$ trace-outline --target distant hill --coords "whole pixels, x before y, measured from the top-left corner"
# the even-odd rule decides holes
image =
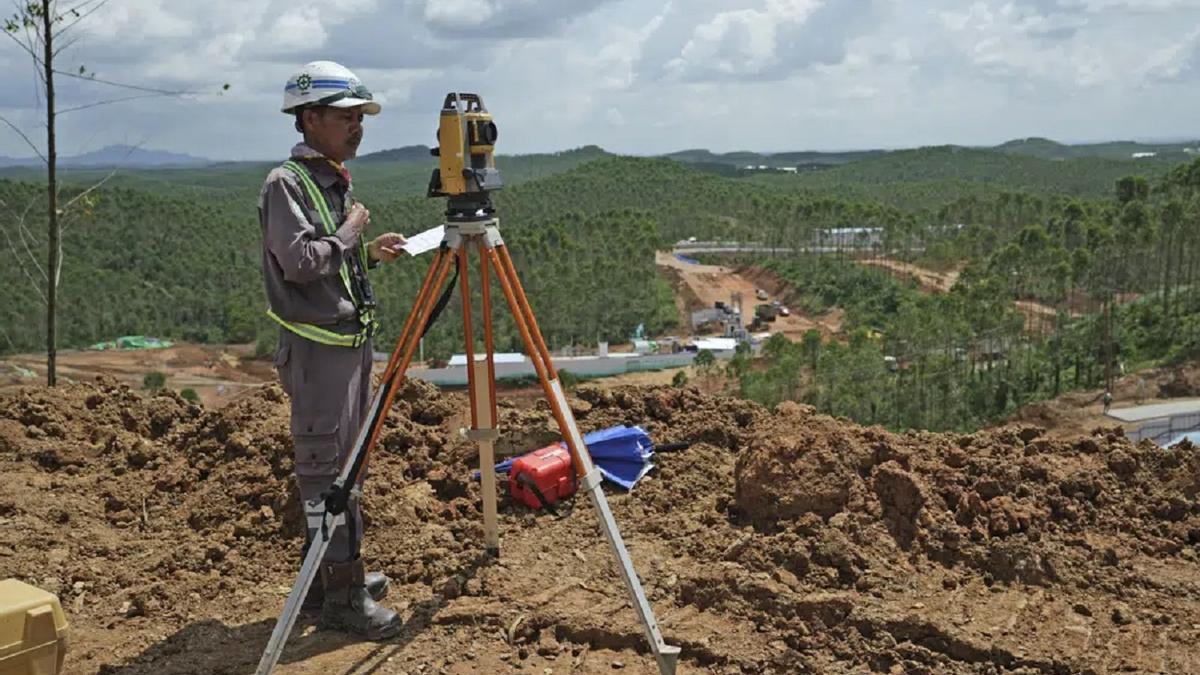
[[[566,161],[571,164],[612,156],[608,152],[595,145],[591,145],[578,148],[551,153],[509,154],[497,153],[497,163],[506,162],[530,163],[537,162],[559,163]],[[417,163],[431,167],[436,166],[437,160],[431,153],[431,147],[423,145],[413,145],[379,151],[356,157],[355,163],[397,162],[404,163]]]
[[[98,150],[75,156],[59,156],[58,165],[64,168],[89,168],[112,167],[137,168],[175,167],[199,167],[213,164],[212,160],[185,154],[156,150],[151,150],[125,145],[111,145]],[[42,167],[42,160],[36,157],[20,158],[0,157],[0,167]]]
[[[810,191],[853,200],[872,199],[907,208],[936,205],[964,195],[980,195],[1001,190],[1018,191],[1082,198],[1099,198],[1111,195],[1116,181],[1124,176],[1139,172],[1154,181],[1172,166],[1171,162],[1118,160],[1089,156],[1073,158],[1042,158],[1020,151],[1002,151],[949,145],[890,152],[873,158],[816,171],[801,172],[796,175],[762,174],[748,180],[793,190]]]
[[[432,164],[434,160],[430,153],[431,147],[423,145],[413,145],[370,153],[359,157],[354,161],[363,163],[386,162],[413,163]]]
[[[1016,139],[992,148],[1005,154],[1022,155],[1051,160],[1090,158],[1117,160],[1144,160],[1189,161],[1200,155],[1200,141],[1196,141],[1166,144],[1162,143],[1153,144],[1130,141],[1118,141],[1089,144],[1067,145],[1045,138],[1034,137],[1023,139]]]
[[[61,167],[60,176],[64,183],[84,187],[105,179],[108,187],[122,187],[164,195],[178,195],[208,198],[221,194],[237,194],[240,199],[256,199],[265,176],[280,160],[267,161],[215,162],[193,166],[123,166],[121,171],[110,177],[108,167],[79,165]],[[425,195],[431,172],[437,165],[437,158],[430,156],[426,146],[409,146],[361,156],[350,163],[357,197],[370,205],[400,197]],[[556,153],[496,156],[496,162],[501,171],[506,189],[533,180],[561,173],[592,161],[614,157],[595,145]],[[0,165],[0,178],[45,183],[45,169],[37,159],[37,165]]]
[[[726,153],[714,153],[705,149],[690,149],[661,155],[664,158],[710,168],[715,166],[726,165],[739,168],[764,166],[772,168],[793,167],[803,167],[816,168],[824,166],[834,166],[887,154],[885,150],[872,150],[837,152],[801,151],[791,151],[775,153],[760,153],[745,151],[738,151]]]
[[[1200,156],[1200,141],[1171,143],[1146,143],[1127,141],[1068,145],[1046,138],[1032,137],[1012,140],[994,147],[940,146],[945,148],[957,147],[967,150],[984,150],[1048,160],[1084,159],[1088,158],[1127,161],[1189,161]],[[741,151],[725,153],[715,153],[705,149],[689,149],[666,154],[661,157],[689,164],[710,172],[734,176],[725,167],[744,169],[748,167],[815,169],[843,165],[877,158],[890,154],[920,151],[922,147],[908,150],[891,151],[875,149],[839,152],[799,151],[764,153]]]

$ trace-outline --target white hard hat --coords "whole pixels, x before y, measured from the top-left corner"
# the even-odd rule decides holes
[[[329,61],[315,61],[304,66],[289,79],[285,87],[284,102],[281,111],[285,113],[295,113],[299,108],[310,105],[325,105],[341,108],[361,106],[364,113],[372,115],[380,113],[381,108],[380,104],[372,100],[372,94],[358,79],[352,71],[337,63]]]

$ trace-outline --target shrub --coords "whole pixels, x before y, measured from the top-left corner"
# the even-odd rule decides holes
[[[150,390],[157,390],[163,388],[165,385],[167,377],[164,373],[157,371],[153,371],[146,374],[143,379],[143,388]]]

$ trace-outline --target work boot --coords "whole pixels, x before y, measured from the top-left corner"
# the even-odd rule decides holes
[[[383,572],[367,572],[364,576],[364,585],[369,596],[375,601],[380,601],[387,596],[390,586],[390,579]],[[302,604],[302,609],[306,611],[316,611],[322,609],[324,602],[325,592],[322,580],[318,578],[313,581]]]
[[[402,624],[397,613],[376,603],[365,586],[365,571],[363,562],[361,558],[343,563],[324,563],[321,570],[325,593],[320,622],[322,628],[339,629],[363,636],[369,640],[385,640],[398,635]]]

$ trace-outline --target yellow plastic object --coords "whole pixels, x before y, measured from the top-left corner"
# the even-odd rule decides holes
[[[0,580],[0,675],[56,675],[62,671],[68,639],[68,625],[59,601],[55,595],[14,579]]]

